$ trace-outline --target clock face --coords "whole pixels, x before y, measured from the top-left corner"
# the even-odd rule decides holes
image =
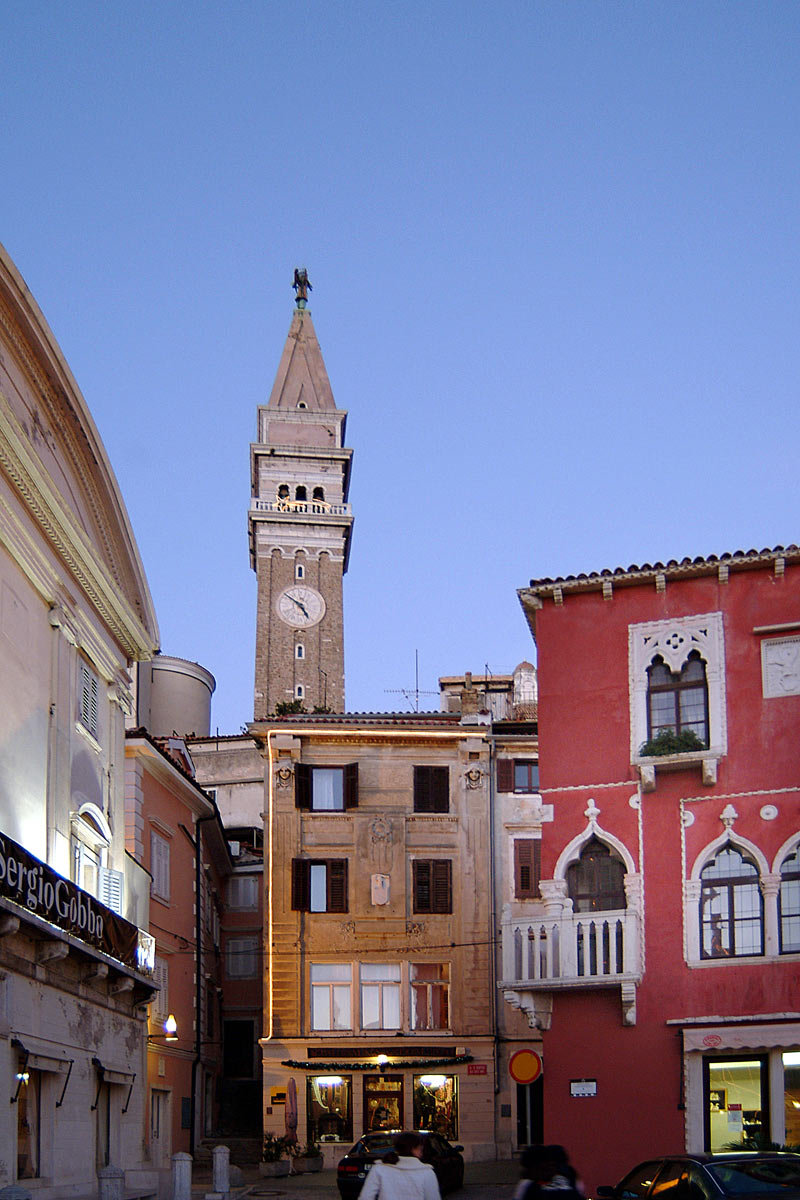
[[[325,613],[325,603],[322,595],[312,588],[298,583],[285,589],[280,594],[277,601],[277,611],[280,618],[287,624],[296,628],[311,627],[320,622]]]

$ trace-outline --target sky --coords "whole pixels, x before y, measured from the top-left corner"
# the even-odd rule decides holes
[[[4,0],[0,120],[0,236],[42,309],[93,413],[122,490],[156,605],[163,652],[201,662],[217,677],[211,728],[235,734],[252,718],[256,583],[248,559],[249,446],[272,385],[293,312],[293,267],[305,264],[314,288],[310,307],[338,407],[347,410],[355,526],[345,589],[346,699],[351,712],[413,708],[417,654],[421,707],[436,707],[439,675],[508,670],[536,653],[515,592],[532,579],[797,541],[800,224],[800,4],[783,0],[450,0],[156,2]]]

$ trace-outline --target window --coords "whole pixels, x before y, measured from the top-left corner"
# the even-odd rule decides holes
[[[24,1059],[18,1059],[17,1080],[20,1084],[17,1100],[17,1179],[39,1178],[41,1174],[42,1071],[29,1069]]]
[[[567,880],[568,896],[573,899],[573,912],[612,911],[627,908],[624,886],[625,867],[623,862],[611,853],[609,847],[593,836],[584,846],[578,861],[567,868]]]
[[[763,905],[757,866],[728,843],[701,871],[701,930],[702,938],[701,957],[706,958],[763,954]]]
[[[228,937],[226,945],[226,974],[229,979],[255,978],[258,974],[258,959],[259,939],[255,936],[244,936],[240,937]]]
[[[233,875],[228,882],[228,905],[229,909],[248,910],[256,910],[258,906],[258,877],[253,875]]]
[[[404,1104],[402,1075],[386,1074],[374,1075],[370,1074],[363,1077],[363,1108],[365,1132],[388,1130],[395,1131],[403,1127]]]
[[[315,1142],[353,1142],[352,1108],[352,1075],[321,1075],[309,1077],[307,1085],[308,1140]]]
[[[539,792],[539,766],[537,761],[531,760],[519,760],[499,758],[497,762],[497,792],[510,793],[533,794]]]
[[[314,811],[341,811],[357,806],[358,800],[358,763],[351,763],[344,766],[326,767],[297,763],[295,769],[295,802],[297,807]]]
[[[295,492],[295,500],[302,502],[306,501],[307,495],[306,487],[302,485],[297,485]]]
[[[660,655],[655,656],[648,670],[648,737],[654,739],[667,732],[679,735],[688,731],[693,732],[704,747],[708,747],[708,695],[705,664],[697,651],[692,651],[680,671],[673,672]]]
[[[364,963],[360,968],[361,1012],[361,1029],[399,1029],[401,1025],[400,1010],[400,963],[368,964]]]
[[[424,766],[414,766],[413,782],[414,792],[414,811],[420,813],[445,813],[449,811],[449,768],[445,766]]]
[[[304,699],[304,688],[302,684],[297,684],[295,688],[295,699]]]
[[[277,493],[277,497],[279,501],[284,501],[288,500],[289,496],[289,488],[287,484],[282,484],[278,486]]]
[[[79,664],[78,695],[78,719],[80,723],[95,739],[98,735],[99,719],[99,680],[97,674],[82,660]]]
[[[167,903],[170,898],[170,846],[168,840],[151,829],[150,842],[151,895]]]
[[[733,1056],[726,1058],[705,1058],[703,1063],[704,1071],[705,1144],[709,1151],[721,1151],[734,1142],[747,1138],[768,1137],[768,1061],[766,1056]],[[727,1192],[732,1193],[755,1189],[755,1185],[746,1188],[734,1165],[732,1177],[723,1179],[719,1173],[730,1166],[721,1164],[711,1169]]]
[[[800,952],[800,846],[792,855],[784,860],[780,870],[781,879],[779,899],[780,947],[781,953]]]
[[[514,878],[515,890],[514,894],[516,899],[537,899],[539,895],[539,884],[541,865],[541,840],[532,838],[516,838],[513,843],[514,851]]]
[[[298,660],[303,660],[305,656],[304,645],[301,643],[297,643],[295,650],[295,655]]]
[[[304,565],[298,562],[295,567],[295,578],[298,580],[302,580],[304,577]]]
[[[446,963],[411,963],[409,968],[410,972],[410,1027],[415,1030],[445,1030],[449,1028],[449,990],[450,966]]]
[[[322,913],[327,912],[348,912],[347,882],[348,872],[347,859],[312,860],[308,859],[294,859],[292,863],[292,910]]]
[[[434,1130],[444,1138],[454,1140],[458,1134],[458,1106],[457,1077],[453,1075],[435,1074],[413,1075],[413,1128],[417,1130]]]
[[[311,997],[311,1026],[313,1030],[352,1030],[352,1006],[351,1001],[352,967],[350,963],[328,964],[323,963],[310,965]]]
[[[413,890],[413,909],[414,913],[448,914],[452,912],[452,865],[451,860],[415,860],[412,864]]]
[[[153,997],[150,1008],[150,1026],[152,1031],[159,1032],[169,1014],[168,964],[163,958],[156,956],[153,973],[153,981],[158,990]]]
[[[324,502],[324,489],[319,486],[313,487],[312,498],[315,501]]]

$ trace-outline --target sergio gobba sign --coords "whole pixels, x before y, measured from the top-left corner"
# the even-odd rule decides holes
[[[60,875],[5,835],[0,834],[0,895],[132,968],[137,970],[138,929],[76,885]]]

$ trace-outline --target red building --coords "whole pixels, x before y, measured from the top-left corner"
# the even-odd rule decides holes
[[[503,990],[541,1032],[543,1140],[568,1146],[591,1191],[652,1154],[712,1149],[761,1135],[777,1142],[800,1141],[800,741],[800,548],[794,546],[533,582],[519,594],[538,647],[541,815],[538,898],[518,902],[503,927]]]

